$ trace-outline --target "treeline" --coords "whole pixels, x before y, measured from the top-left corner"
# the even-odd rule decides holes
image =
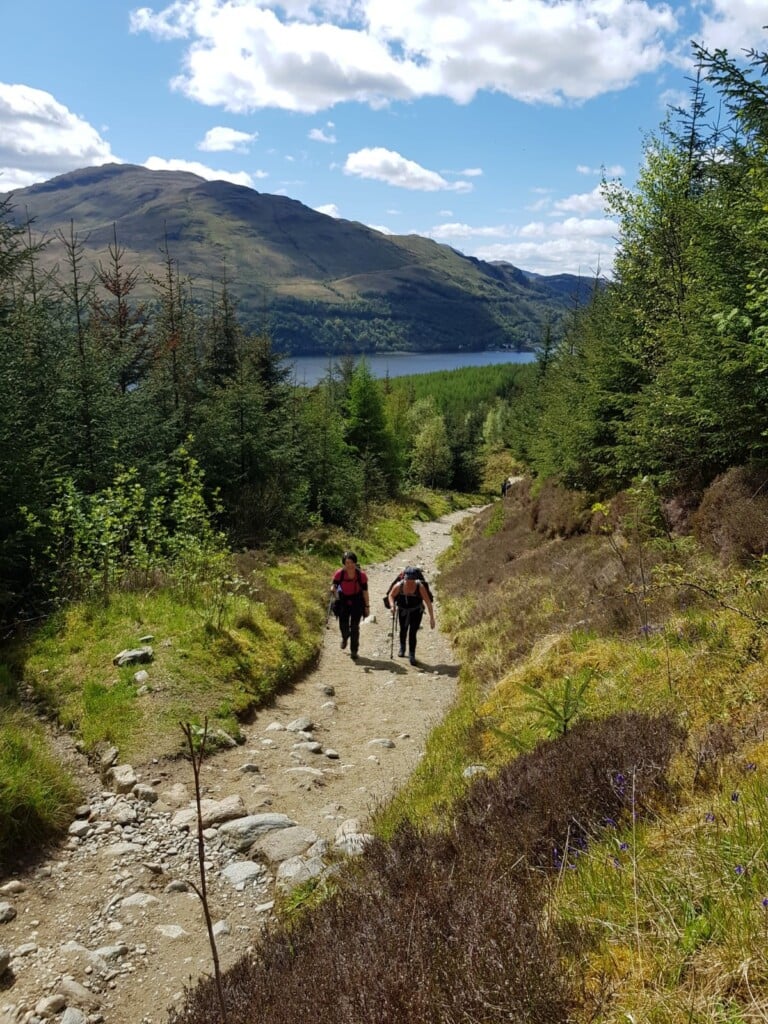
[[[740,65],[725,53],[694,46],[696,68],[688,109],[675,111],[656,134],[648,139],[638,185],[632,192],[618,184],[604,186],[609,204],[619,223],[619,243],[614,282],[595,291],[590,303],[571,318],[559,343],[545,345],[522,402],[517,404],[508,437],[516,453],[541,477],[556,477],[569,486],[610,495],[638,477],[647,476],[668,493],[700,494],[703,487],[729,466],[764,461],[768,455],[766,404],[768,397],[768,182],[768,54],[751,51]]]
[[[44,275],[28,232],[13,224],[8,203],[0,208],[0,579],[0,622],[38,607],[54,587],[71,594],[100,575],[106,588],[118,564],[150,572],[195,545],[256,546],[295,537],[310,524],[328,523],[354,529],[374,503],[396,494],[409,481],[456,489],[475,489],[479,483],[485,409],[481,401],[470,411],[462,399],[437,405],[397,401],[394,391],[373,378],[365,363],[343,358],[313,389],[293,386],[288,365],[274,350],[267,332],[246,333],[225,280],[212,286],[206,309],[195,302],[174,258],[166,250],[163,274],[153,280],[154,298],[148,303],[134,299],[139,270],[128,266],[117,236],[93,276],[83,263],[83,244],[73,229],[61,238],[67,258],[55,275]],[[493,384],[485,393],[489,407],[495,393]]]

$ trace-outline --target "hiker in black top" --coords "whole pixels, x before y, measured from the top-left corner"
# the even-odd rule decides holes
[[[341,638],[340,648],[345,649],[349,640],[351,659],[357,659],[359,644],[359,629],[361,618],[366,617],[370,614],[367,574],[358,568],[356,554],[348,550],[342,557],[343,568],[336,571],[332,579],[331,591],[336,600]]]
[[[409,659],[411,666],[416,664],[417,633],[423,617],[425,605],[429,613],[430,629],[435,627],[434,612],[430,594],[424,583],[419,578],[419,573],[417,569],[408,566],[403,573],[403,578],[391,587],[388,597],[391,606],[397,609],[399,625],[399,657],[405,657],[406,640],[408,644]]]

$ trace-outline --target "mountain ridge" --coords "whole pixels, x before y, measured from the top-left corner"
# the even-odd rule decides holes
[[[60,264],[64,250],[59,236],[73,229],[83,247],[84,264],[95,267],[107,260],[114,237],[124,252],[124,262],[144,271],[135,294],[140,299],[152,298],[151,275],[158,276],[170,256],[200,303],[210,301],[211,285],[225,281],[246,330],[261,330],[266,320],[276,348],[291,354],[340,354],[345,352],[485,350],[495,348],[532,349],[548,323],[554,326],[586,289],[586,278],[558,274],[551,287],[544,276],[526,273],[510,264],[486,262],[419,235],[387,235],[358,222],[327,216],[287,196],[277,196],[221,180],[210,181],[187,171],[150,170],[133,164],[109,164],[72,171],[28,188],[0,194],[0,200],[9,202],[11,221],[31,224],[34,235],[48,242],[41,260],[47,270]]]

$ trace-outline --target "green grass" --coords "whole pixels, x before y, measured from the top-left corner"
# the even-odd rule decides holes
[[[30,852],[62,830],[72,820],[74,809],[79,800],[79,792],[50,753],[43,732],[30,716],[19,711],[0,707],[0,845],[0,870],[10,866],[12,857],[23,851]]]

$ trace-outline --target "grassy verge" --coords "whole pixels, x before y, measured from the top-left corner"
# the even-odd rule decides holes
[[[547,738],[563,738],[579,721],[602,720],[630,711],[675,722],[687,739],[669,766],[659,798],[634,815],[635,773],[613,773],[608,780],[633,810],[624,822],[607,818],[586,832],[577,830],[551,853],[555,869],[548,883],[546,916],[557,936],[558,957],[572,987],[571,1021],[643,1022],[741,1022],[765,1019],[768,1002],[768,739],[768,607],[759,567],[748,574],[720,568],[686,544],[634,550],[625,541],[621,562],[605,538],[579,537],[545,543],[531,534],[526,550],[513,518],[529,519],[524,508],[511,513],[508,503],[502,518],[498,505],[464,529],[463,545],[449,555],[441,581],[444,615],[463,666],[458,705],[433,735],[423,762],[407,787],[379,816],[378,831],[389,837],[408,820],[421,829],[445,828],[469,787],[463,773],[470,764],[482,763],[492,781]],[[669,581],[683,578],[706,584],[700,592]],[[602,584],[598,600],[589,593],[595,580]],[[660,568],[667,558],[676,569]]]
[[[60,832],[71,820],[80,794],[48,750],[45,736],[32,717],[19,711],[0,707],[0,849],[0,870],[19,852],[33,849]]]

